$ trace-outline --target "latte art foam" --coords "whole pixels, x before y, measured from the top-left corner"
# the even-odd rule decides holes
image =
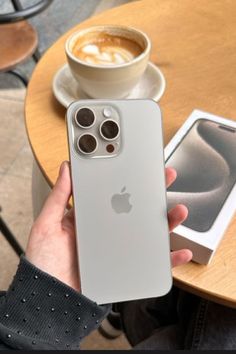
[[[88,44],[81,48],[81,53],[80,57],[82,57],[81,59],[89,63],[94,64],[102,64],[107,65],[122,64],[131,61],[135,56],[129,51],[124,48],[122,48],[114,46],[106,46],[100,47],[95,44]]]
[[[90,33],[88,39],[87,37],[77,40],[77,41],[73,49],[73,53],[77,58],[90,64],[109,66],[112,65],[117,65],[126,63],[132,60],[137,56],[141,54],[142,48],[135,42],[129,39],[111,35],[107,34],[99,34],[95,35]]]

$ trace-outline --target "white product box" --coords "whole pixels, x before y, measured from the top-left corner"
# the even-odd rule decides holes
[[[182,225],[178,226],[171,235],[171,250],[178,250],[184,248],[190,249],[193,253],[193,260],[198,263],[203,264],[208,264],[211,260],[221,240],[228,225],[234,214],[236,207],[236,183],[234,185],[224,204],[214,222],[208,231],[204,232],[199,232]],[[222,124],[230,128],[236,129],[236,122],[211,114],[198,110],[194,110],[166,147],[165,150],[165,160],[167,161],[170,156],[177,146],[193,125],[198,119],[205,119]],[[236,140],[236,133],[235,138]]]

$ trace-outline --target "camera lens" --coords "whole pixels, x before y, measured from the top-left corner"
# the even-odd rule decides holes
[[[86,154],[90,154],[96,151],[97,147],[97,140],[94,135],[90,134],[83,134],[78,138],[77,143],[78,148],[82,153]]]
[[[92,126],[94,124],[95,120],[95,116],[93,112],[93,111],[88,108],[82,108],[77,111],[76,110],[75,116],[75,120],[78,125],[82,128],[88,128]]]
[[[113,120],[108,119],[101,123],[100,128],[100,132],[102,136],[105,140],[112,140],[116,139],[119,135],[120,129],[117,123]]]

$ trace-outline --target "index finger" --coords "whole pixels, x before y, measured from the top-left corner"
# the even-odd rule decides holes
[[[166,187],[168,188],[175,180],[177,176],[177,173],[175,169],[170,167],[168,167],[165,169],[166,179]]]

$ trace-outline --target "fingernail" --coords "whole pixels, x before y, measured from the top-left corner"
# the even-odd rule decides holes
[[[59,176],[61,176],[67,164],[67,161],[65,161],[61,164],[59,172]]]

